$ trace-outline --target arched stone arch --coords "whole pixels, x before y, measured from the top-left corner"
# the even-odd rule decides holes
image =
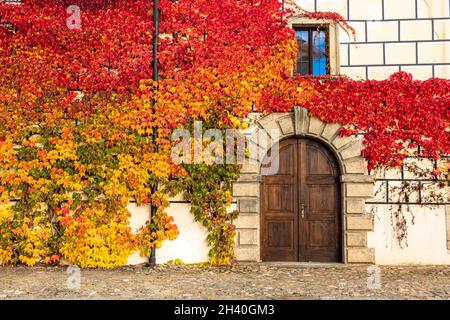
[[[248,132],[263,131],[275,137],[276,143],[288,138],[297,137],[309,138],[320,141],[334,153],[338,161],[341,171],[341,208],[343,243],[343,259],[345,263],[374,263],[374,249],[367,247],[367,233],[373,230],[373,217],[365,212],[365,203],[374,197],[374,180],[368,173],[366,161],[361,155],[363,144],[362,137],[340,137],[339,132],[342,125],[338,124],[326,123],[315,117],[310,117],[307,110],[303,108],[296,107],[294,112],[288,113],[275,113],[265,116],[258,114],[252,114],[254,122]],[[260,168],[260,162],[243,165],[240,179],[233,184],[233,195],[237,203],[239,217],[235,222],[237,228],[236,247],[236,258],[240,261],[260,261]],[[263,152],[267,151],[272,146],[256,145]]]

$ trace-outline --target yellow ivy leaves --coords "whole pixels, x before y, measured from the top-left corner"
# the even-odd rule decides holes
[[[136,238],[128,224],[129,212],[124,208],[117,212],[108,212],[106,208],[101,205],[95,208],[81,208],[74,213],[70,214],[62,215],[59,219],[63,227],[64,233],[61,239],[60,253],[67,259],[73,263],[83,268],[111,268],[121,266],[127,263],[128,257],[136,248]]]
[[[29,266],[33,266],[38,262],[46,260],[56,262],[60,257],[53,254],[53,243],[51,225],[46,219],[41,216],[32,214],[24,216],[14,210],[13,205],[4,205],[0,207],[0,242],[2,245],[0,248],[0,264],[16,263],[20,262]]]

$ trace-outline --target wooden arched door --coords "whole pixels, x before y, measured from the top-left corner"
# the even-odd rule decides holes
[[[333,262],[341,262],[341,232],[339,167],[336,159],[332,153],[320,143],[309,139],[290,139],[281,141],[279,151],[279,167],[278,174],[263,177],[261,188],[261,255],[263,261]]]

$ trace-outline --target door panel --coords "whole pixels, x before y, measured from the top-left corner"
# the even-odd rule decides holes
[[[267,210],[270,212],[294,212],[294,202],[292,201],[295,197],[295,186],[292,184],[274,184],[266,186],[266,195],[268,199],[267,204]]]
[[[279,173],[274,176],[265,176],[262,183],[262,198],[261,209],[263,213],[261,216],[261,251],[262,259],[266,261],[297,261],[298,257],[298,229],[299,225],[296,200],[297,196],[297,176],[296,172],[297,154],[297,144],[295,140],[287,140],[280,143],[279,154]]]
[[[294,224],[294,220],[282,219],[279,221],[275,218],[267,220],[268,230],[268,248],[285,248],[289,250],[295,247],[294,239],[293,235],[295,234],[294,229],[295,229]]]
[[[277,175],[264,177],[262,182],[261,195],[261,248],[262,260],[267,261],[339,262],[341,258],[340,192],[339,187],[339,168],[333,155],[319,143],[308,139],[292,139],[281,142],[280,147],[280,169]]]

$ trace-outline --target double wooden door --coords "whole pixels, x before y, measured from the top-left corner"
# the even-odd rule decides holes
[[[341,262],[341,239],[339,169],[335,158],[330,151],[317,142],[309,139],[291,139],[280,142],[278,159],[279,167],[278,174],[263,177],[261,189],[261,255],[263,261],[333,262]]]

